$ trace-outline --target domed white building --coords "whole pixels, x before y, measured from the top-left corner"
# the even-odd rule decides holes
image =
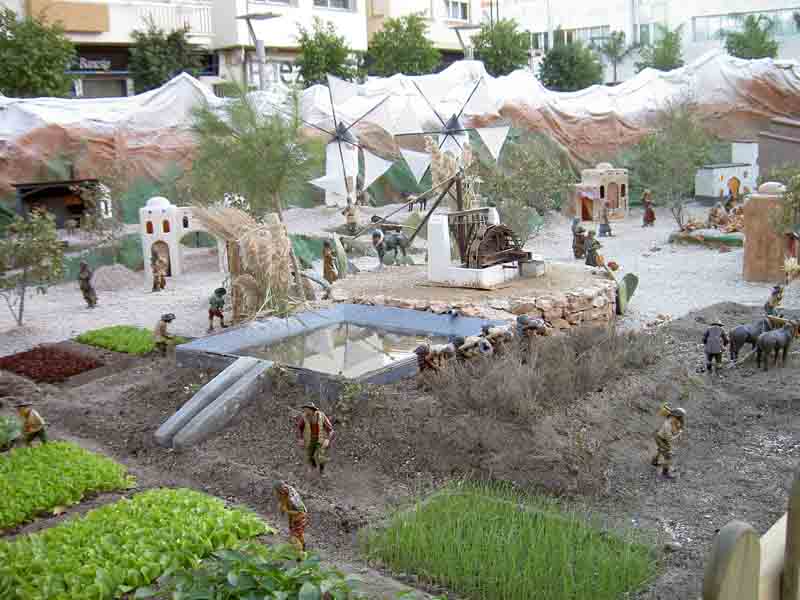
[[[168,264],[167,277],[178,277],[184,273],[183,247],[180,242],[186,234],[207,231],[203,225],[195,219],[192,208],[175,206],[165,197],[152,197],[140,211],[140,229],[145,267],[145,283],[149,289],[152,285],[152,270],[149,265],[153,252],[164,258]],[[224,242],[217,240],[220,270],[224,272],[226,263]]]

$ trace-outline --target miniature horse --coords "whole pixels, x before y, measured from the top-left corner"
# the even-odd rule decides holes
[[[380,265],[384,266],[384,258],[387,252],[394,251],[394,260],[397,264],[398,254],[398,250],[401,251],[404,258],[407,256],[407,250],[409,242],[408,238],[403,233],[390,233],[386,236],[381,229],[375,229],[372,234],[372,243],[378,254]]]

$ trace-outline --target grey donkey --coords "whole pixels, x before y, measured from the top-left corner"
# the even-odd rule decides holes
[[[737,361],[739,352],[745,344],[749,344],[755,349],[758,339],[761,334],[771,330],[772,328],[770,321],[766,318],[761,318],[749,324],[737,326],[729,332],[730,342],[730,356],[732,361]]]
[[[770,353],[774,353],[774,365],[777,365],[779,352],[780,354],[782,350],[782,366],[785,366],[788,353],[790,347],[797,328],[796,322],[787,322],[782,328],[773,330],[763,333],[758,337],[756,346],[757,352],[757,367],[761,366],[762,353],[764,360],[764,370],[768,372],[768,362]]]

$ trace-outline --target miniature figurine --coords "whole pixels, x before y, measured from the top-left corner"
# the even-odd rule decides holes
[[[771,330],[772,326],[768,318],[763,317],[747,325],[740,325],[731,330],[729,334],[730,344],[730,355],[731,361],[736,362],[741,348],[746,344],[750,344],[755,349],[760,335]]]
[[[642,199],[642,203],[644,207],[643,223],[643,227],[651,227],[655,225],[656,215],[653,207],[652,192],[648,189],[646,189],[643,194]]]
[[[717,318],[711,321],[711,325],[706,331],[703,337],[704,349],[706,357],[706,371],[712,373],[712,361],[716,361],[717,364],[716,369],[718,374],[721,368],[723,347],[728,345],[729,342],[728,337],[723,328],[722,324]]]
[[[398,250],[402,252],[403,258],[407,257],[408,238],[403,233],[390,233],[386,236],[381,229],[375,229],[372,233],[372,240],[373,246],[378,254],[380,266],[383,267],[386,253],[393,251],[395,265],[398,260]]]
[[[401,192],[401,199],[403,203],[407,204],[408,212],[412,213],[417,203],[416,197],[409,192]]]
[[[299,494],[295,488],[282,481],[277,481],[274,485],[274,492],[278,502],[279,511],[287,515],[290,534],[289,543],[299,551],[302,552],[306,549],[304,534],[309,521],[308,512]]]
[[[507,345],[514,337],[514,330],[511,325],[499,326],[492,327],[488,325],[482,326],[482,336],[490,343],[494,350],[494,352],[499,354],[504,352]]]
[[[721,202],[717,202],[709,211],[708,222],[709,227],[718,229],[726,226],[730,221],[729,216]]]
[[[662,476],[667,479],[676,479],[672,471],[672,462],[673,458],[672,443],[680,437],[683,431],[686,412],[683,408],[678,408],[672,409],[665,403],[658,412],[659,416],[666,417],[664,422],[654,435],[657,447],[657,452],[651,462],[654,467],[662,466]],[[660,460],[663,456],[663,462]]]
[[[607,201],[601,205],[600,213],[599,236],[602,237],[607,237],[613,235],[611,230],[609,218],[609,205]]]
[[[358,228],[358,208],[349,198],[347,205],[341,214],[345,217],[347,230],[350,235],[356,235]]]
[[[587,235],[584,246],[585,250],[585,265],[593,267],[599,267],[598,251],[602,246],[599,241],[596,240],[594,231],[590,230]]]
[[[334,435],[334,431],[328,417],[311,402],[302,406],[303,414],[296,420],[296,431],[298,443],[305,451],[305,458],[311,474],[318,470],[319,476],[324,476],[324,467],[328,461],[327,452]]]
[[[169,313],[161,316],[155,327],[154,332],[155,349],[159,351],[163,357],[167,355],[167,347],[170,340],[174,339],[174,336],[168,334],[167,327],[175,318],[175,314]]]
[[[330,240],[325,240],[323,243],[323,277],[328,283],[333,284],[338,278],[336,263],[332,246]]]
[[[153,280],[152,292],[158,292],[166,288],[167,263],[158,253],[153,252],[151,256],[151,265]]]
[[[223,311],[225,302],[226,290],[223,286],[216,289],[209,299],[209,307],[208,314],[209,322],[208,333],[212,332],[214,329],[214,319],[215,317],[219,318],[221,327],[224,328],[228,328],[224,321]]]
[[[764,306],[765,312],[768,315],[775,315],[777,309],[781,304],[783,297],[783,286],[777,285],[772,288],[770,296]]]
[[[30,446],[34,440],[38,439],[43,444],[47,443],[46,424],[38,412],[31,408],[32,402],[24,400],[18,400],[15,404],[19,416],[23,422],[23,434],[26,446]]]
[[[97,303],[97,295],[91,281],[93,276],[93,272],[85,261],[81,261],[79,273],[78,275],[79,287],[85,301],[86,301],[88,308],[95,308]]]
[[[456,356],[456,349],[454,345],[450,343],[446,344],[432,345],[425,343],[417,347],[414,352],[417,356],[419,372],[430,371],[439,372],[448,361]]]
[[[574,257],[578,259],[584,258],[585,254],[585,249],[586,231],[583,226],[580,225],[580,218],[574,217],[572,225],[572,232],[573,236],[572,245]]]

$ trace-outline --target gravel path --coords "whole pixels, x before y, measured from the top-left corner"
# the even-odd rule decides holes
[[[613,224],[615,237],[600,239],[604,246],[601,252],[609,260],[616,260],[625,271],[639,275],[639,285],[624,322],[632,328],[651,321],[661,314],[677,317],[717,302],[730,301],[760,306],[768,296],[770,285],[750,284],[741,280],[743,252],[741,248],[725,253],[701,247],[671,245],[666,242],[675,225],[667,211],[659,212],[656,227],[641,228],[641,212],[635,209],[626,222]],[[191,337],[204,335],[207,325],[207,300],[210,292],[224,280],[211,259],[197,264],[197,271],[176,280],[170,279],[166,291],[154,295],[145,289],[143,273],[135,273],[129,285],[122,289],[99,292],[99,306],[92,311],[86,308],[75,282],[52,287],[46,295],[31,295],[27,300],[23,327],[17,327],[8,311],[0,305],[0,356],[22,351],[38,344],[61,341],[90,329],[118,324],[127,324],[152,327],[163,312],[173,312],[178,316],[172,330]],[[572,261],[569,220],[557,215],[546,229],[530,246],[537,253],[554,260]],[[293,209],[285,212],[288,227],[292,233],[317,233],[343,222],[338,209],[325,207],[316,209]],[[396,205],[362,211],[362,220],[367,220],[371,214],[385,215],[400,206]],[[359,267],[366,268],[375,263],[374,259],[359,260]],[[409,214],[402,210],[394,219],[402,220]],[[651,251],[652,246],[660,247],[660,251]]]
[[[603,245],[600,252],[608,261],[615,260],[621,267],[621,273],[631,272],[639,276],[639,284],[624,321],[631,325],[646,323],[655,319],[660,314],[677,318],[687,313],[719,302],[730,301],[748,305],[763,305],[769,294],[772,284],[751,284],[742,280],[744,250],[738,247],[726,252],[693,245],[676,245],[667,243],[669,236],[675,229],[675,222],[667,211],[658,211],[656,225],[651,228],[641,228],[641,211],[635,208],[625,222],[612,224],[613,238],[598,238]],[[548,226],[544,233],[528,245],[533,251],[553,260],[572,260],[570,220],[558,215]],[[654,246],[661,250],[651,251]]]

